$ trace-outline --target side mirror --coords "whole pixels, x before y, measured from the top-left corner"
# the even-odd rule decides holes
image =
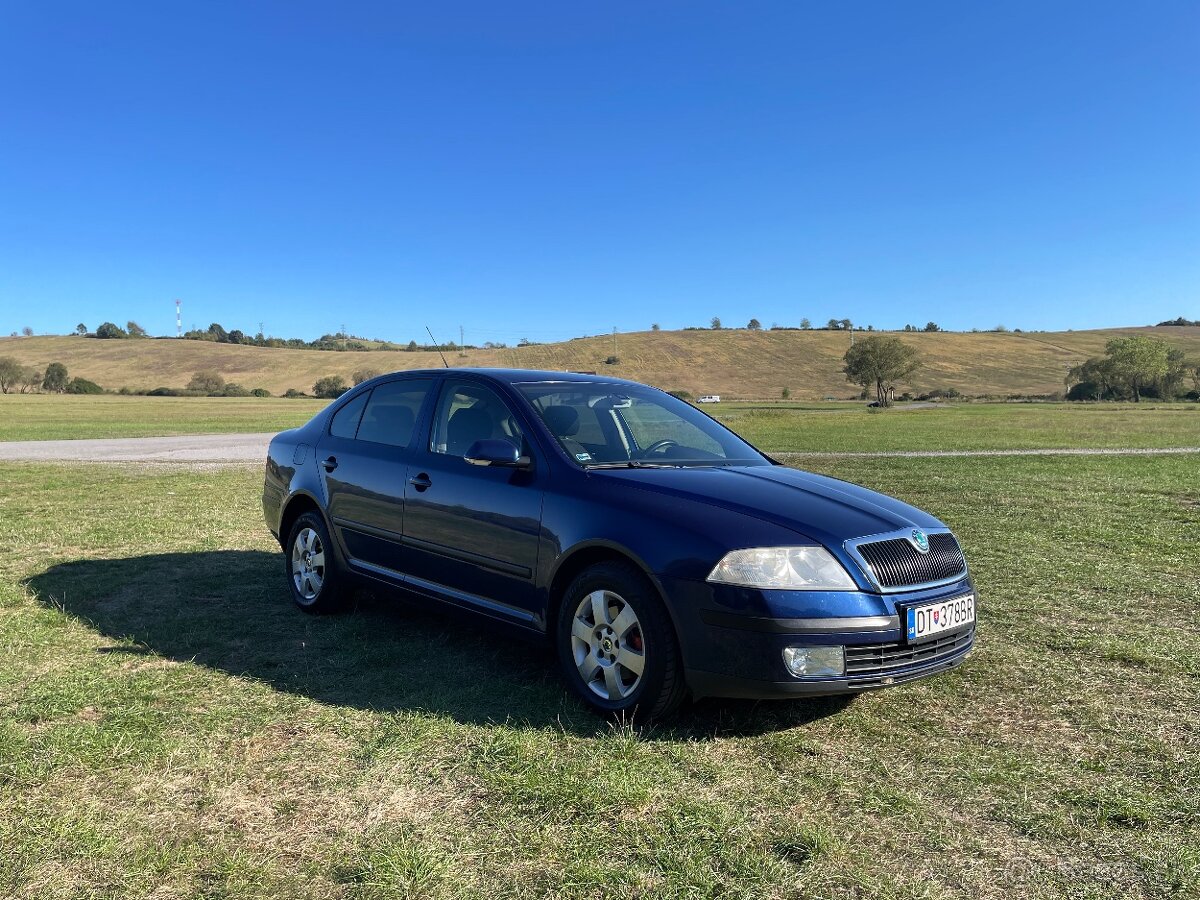
[[[529,458],[521,455],[520,450],[511,440],[502,439],[486,439],[475,441],[468,450],[464,458],[467,463],[480,466],[491,466],[517,468],[525,467],[530,464]]]

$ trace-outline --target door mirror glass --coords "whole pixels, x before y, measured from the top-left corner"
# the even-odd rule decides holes
[[[529,457],[523,457],[517,445],[506,439],[496,438],[478,440],[472,443],[464,456],[465,461],[473,465],[486,466],[515,467],[521,467],[529,465]]]

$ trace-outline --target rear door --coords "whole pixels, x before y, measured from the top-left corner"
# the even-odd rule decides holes
[[[327,505],[333,529],[352,566],[374,574],[398,579],[405,566],[403,542],[406,469],[414,454],[421,423],[434,380],[429,378],[403,378],[376,385],[369,393],[353,398],[333,415],[328,433],[318,447],[318,463],[325,486]]]
[[[414,453],[405,490],[405,564],[409,585],[451,601],[525,623],[533,622],[535,607],[533,579],[537,561],[546,466],[526,437],[528,425],[492,387],[474,379],[446,377],[433,413],[430,438]],[[476,466],[466,462],[464,454],[475,441],[490,438],[510,439],[532,460],[524,469]]]

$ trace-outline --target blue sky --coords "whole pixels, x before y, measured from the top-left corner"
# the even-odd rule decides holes
[[[716,315],[727,325],[844,318],[885,328],[935,320],[947,327],[1086,328],[1200,315],[1200,3],[1109,3],[692,2],[331,4],[290,3],[3,3],[0,12],[0,334],[28,325],[43,333],[134,318],[155,334],[174,332],[174,298],[184,300],[184,323],[310,337],[334,330],[407,341],[429,325],[440,339],[535,340],[706,323]]]

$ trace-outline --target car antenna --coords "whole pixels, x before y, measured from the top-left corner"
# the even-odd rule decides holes
[[[449,368],[449,366],[439,344],[428,326],[426,326],[426,330],[430,337],[444,365],[444,367]]]

